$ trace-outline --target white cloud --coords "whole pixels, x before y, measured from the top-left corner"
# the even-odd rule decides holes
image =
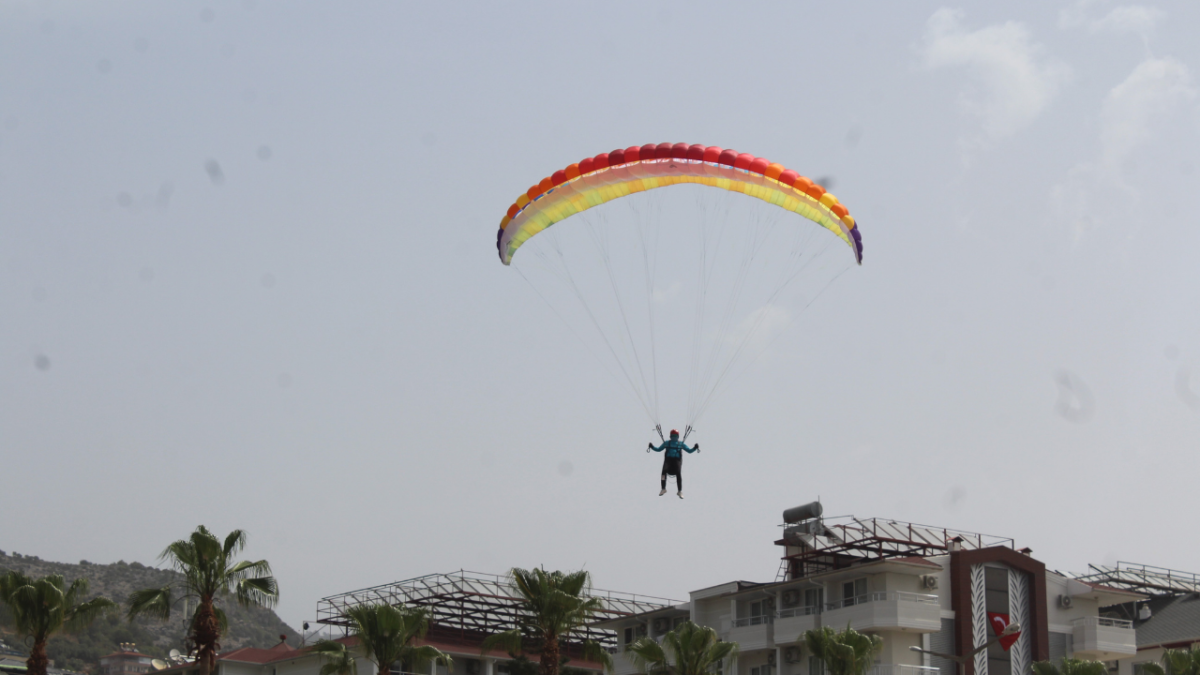
[[[1134,150],[1152,137],[1154,124],[1197,96],[1189,69],[1182,62],[1169,58],[1148,59],[1139,64],[1125,80],[1112,89],[1106,97],[1102,108],[1100,140],[1102,148],[1101,165],[1110,168],[1117,168]]]
[[[963,11],[941,8],[928,19],[920,50],[924,66],[931,69],[961,67],[969,71],[980,87],[976,91],[963,94],[959,102],[966,111],[980,118],[983,137],[967,144],[986,146],[1012,135],[1032,122],[1048,105],[1070,74],[1069,66],[1044,54],[1044,48],[1032,40],[1030,32],[1023,24],[1011,21],[968,32],[962,25]]]
[[[1071,171],[1067,180],[1054,188],[1054,197],[1059,209],[1073,224],[1076,239],[1081,238],[1089,225],[1097,220],[1099,213],[1111,213],[1121,216],[1135,205],[1140,193],[1123,179],[1121,171],[1137,150],[1151,141],[1165,121],[1198,97],[1190,71],[1184,63],[1168,58],[1148,58],[1140,63],[1124,81],[1112,88],[1105,98],[1100,115],[1100,153],[1096,161],[1078,164]]]
[[[1140,36],[1144,41],[1148,41],[1158,24],[1165,20],[1167,14],[1160,9],[1138,5],[1124,5],[1113,8],[1106,14],[1098,18],[1092,18],[1090,8],[1102,4],[1096,0],[1080,0],[1071,6],[1060,11],[1059,24],[1061,28],[1083,28],[1092,33],[1130,33]]]

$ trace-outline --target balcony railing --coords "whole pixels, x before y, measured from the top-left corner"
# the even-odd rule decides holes
[[[777,618],[783,618],[808,616],[820,613],[820,606],[808,606],[806,607],[802,607],[780,610],[777,614]]]
[[[771,615],[757,615],[755,616],[740,618],[733,621],[733,627],[744,627],[770,624],[774,623],[775,616]]]
[[[936,667],[919,666],[903,664],[878,664],[868,671],[868,675],[939,675],[940,669]]]
[[[1125,629],[1132,629],[1133,625],[1131,620],[1118,619],[1105,617],[1091,616],[1077,618],[1071,623],[1075,626],[1085,626],[1089,625],[1103,627],[1107,627]]]
[[[897,591],[892,592],[875,592],[827,603],[826,610],[832,610],[879,601],[890,601],[909,602],[938,605],[938,597],[934,595]]]

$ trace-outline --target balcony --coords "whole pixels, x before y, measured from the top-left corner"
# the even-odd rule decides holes
[[[940,631],[940,607],[937,596],[905,592],[877,592],[854,597],[827,604],[822,624],[832,626],[844,626],[848,624],[858,630],[891,630],[924,633]]]
[[[896,664],[878,664],[868,671],[868,675],[940,675],[940,668],[923,666]]]
[[[819,626],[820,606],[808,606],[779,610],[775,622],[775,629],[776,641],[781,644],[802,641],[803,633]]]
[[[734,620],[730,628],[727,640],[737,642],[742,652],[769,648],[774,646],[774,625],[775,617],[771,615],[758,615]]]
[[[1135,631],[1131,621],[1101,617],[1089,616],[1073,620],[1073,638],[1074,656],[1080,658],[1107,661],[1133,655],[1137,652]]]

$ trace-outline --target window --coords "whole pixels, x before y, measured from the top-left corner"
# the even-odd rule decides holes
[[[815,656],[809,656],[809,675],[825,675],[825,665],[823,660]]]
[[[866,577],[843,583],[843,590],[842,594],[843,606],[851,606],[857,603],[864,602],[867,594],[867,581]]]
[[[672,629],[677,628],[686,621],[687,621],[688,617],[675,617],[672,623]]]
[[[819,611],[824,605],[824,588],[811,588],[804,591],[804,607],[815,608]]]
[[[750,675],[770,675],[771,671],[771,666],[767,665],[760,666],[755,666],[750,669]]]
[[[627,645],[632,644],[634,640],[634,629],[631,627],[624,629],[624,644]]]

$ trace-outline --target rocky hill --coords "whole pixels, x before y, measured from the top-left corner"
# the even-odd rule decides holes
[[[49,644],[49,656],[59,668],[98,673],[98,658],[117,650],[119,642],[136,642],[138,651],[160,658],[172,648],[184,650],[184,616],[181,605],[173,608],[171,620],[166,623],[149,620],[139,620],[131,624],[117,614],[99,620],[88,630],[78,635],[55,637]],[[124,606],[126,598],[135,590],[164,586],[179,575],[175,572],[122,561],[105,565],[81,561],[77,564],[44,561],[37,557],[0,551],[0,572],[14,570],[37,577],[53,574],[62,574],[68,583],[82,576],[89,580],[89,596],[103,595]],[[231,598],[217,603],[226,613],[230,629],[221,642],[222,651],[246,646],[268,648],[278,643],[281,635],[286,635],[293,646],[299,643],[299,635],[269,609],[241,607]],[[11,645],[22,645],[21,641],[11,634],[11,615],[0,605],[0,636]]]

